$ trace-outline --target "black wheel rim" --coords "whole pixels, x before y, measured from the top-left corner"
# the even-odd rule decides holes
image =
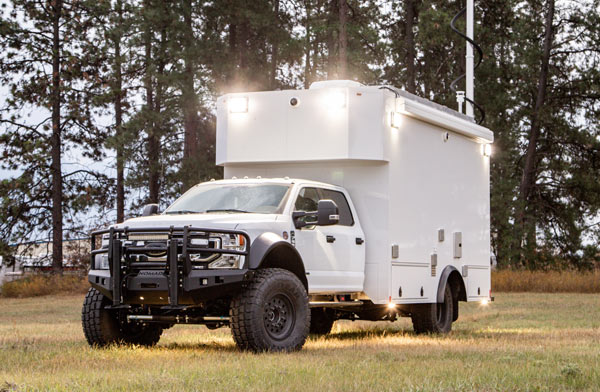
[[[264,325],[268,335],[275,340],[282,340],[290,335],[295,323],[296,310],[293,303],[287,295],[281,293],[273,295],[265,304],[264,309]]]

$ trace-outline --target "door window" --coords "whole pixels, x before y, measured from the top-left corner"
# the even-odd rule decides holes
[[[338,207],[340,220],[338,224],[344,226],[352,226],[354,223],[353,217],[348,203],[345,196],[342,192],[326,189],[319,189],[322,196],[321,199],[326,199],[334,201]]]
[[[340,219],[338,224],[344,226],[352,226],[354,222],[350,208],[345,195],[341,192],[327,189],[306,187],[301,189],[295,203],[295,211],[299,211],[310,212],[317,211],[319,200],[333,200],[338,207]],[[314,216],[310,218],[314,221]],[[308,218],[306,216],[300,219]]]

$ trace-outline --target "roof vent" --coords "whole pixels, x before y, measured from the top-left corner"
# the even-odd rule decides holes
[[[325,88],[348,88],[352,87],[355,88],[363,86],[361,83],[355,81],[347,80],[330,80],[326,81],[321,81],[315,82],[310,85],[309,89],[313,90]]]

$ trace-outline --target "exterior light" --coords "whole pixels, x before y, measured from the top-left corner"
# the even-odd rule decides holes
[[[402,123],[402,114],[397,112],[391,112],[390,115],[390,125],[394,128],[400,128],[400,127]]]
[[[231,97],[233,98],[229,98],[228,103],[229,112],[232,113],[247,113],[248,111],[248,97]]]
[[[487,143],[489,144],[482,144],[481,147],[481,152],[484,157],[490,157],[492,153],[492,148],[491,144]]]
[[[391,302],[389,302],[387,306],[388,309],[390,310],[394,310],[396,308],[396,304],[395,304]]]
[[[482,299],[480,303],[483,306],[487,306],[489,303],[488,299]]]
[[[347,101],[346,93],[345,91],[337,90],[332,90],[327,96],[327,103],[330,109],[342,109],[346,107],[346,99]]]

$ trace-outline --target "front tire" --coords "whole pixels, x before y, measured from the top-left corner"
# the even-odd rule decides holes
[[[124,311],[105,309],[111,302],[107,297],[94,288],[90,288],[85,298],[82,310],[82,326],[87,342],[94,347],[104,347],[111,344],[131,344],[147,346],[153,346],[159,341],[163,328],[158,325],[135,323],[128,323],[126,319],[126,313],[118,313]]]
[[[428,333],[447,333],[451,331],[453,319],[454,299],[450,286],[451,285],[446,285],[444,296],[444,302],[440,303],[413,305],[411,316],[414,330],[417,334]]]
[[[251,282],[232,302],[230,312],[230,324],[234,340],[240,349],[258,352],[267,351],[293,351],[300,350],[304,344],[309,332],[310,320],[310,314],[306,289],[297,277],[289,271],[276,268],[257,270]]]

